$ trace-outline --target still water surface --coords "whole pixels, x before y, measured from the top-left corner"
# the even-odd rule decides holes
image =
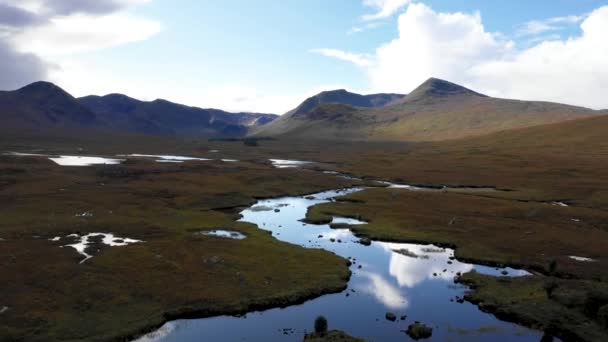
[[[353,261],[351,278],[347,289],[341,293],[323,296],[300,305],[249,313],[243,317],[222,316],[203,319],[179,320],[167,323],[161,329],[142,338],[143,341],[301,341],[305,331],[311,331],[315,316],[322,315],[327,317],[331,329],[344,330],[353,335],[373,341],[406,341],[410,338],[403,332],[413,321],[420,321],[433,327],[432,341],[539,341],[543,333],[513,324],[499,321],[491,315],[483,313],[470,303],[460,303],[455,299],[464,296],[466,288],[452,281],[457,274],[475,270],[482,273],[500,276],[504,270],[511,276],[526,276],[527,272],[510,268],[500,269],[460,262],[453,259],[453,250],[430,245],[372,242],[371,246],[363,246],[348,229],[332,229],[327,225],[314,225],[301,222],[310,206],[335,200],[339,196],[363,190],[363,188],[329,191],[303,197],[289,197],[260,201],[250,208],[243,211],[241,221],[254,223],[262,229],[270,231],[279,240],[311,248],[323,248]],[[361,224],[365,222],[335,217],[334,222]],[[391,322],[384,318],[387,311],[397,315],[397,322]],[[255,207],[273,210],[251,210]]]

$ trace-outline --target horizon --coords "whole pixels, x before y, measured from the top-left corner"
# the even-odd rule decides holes
[[[347,89],[342,88],[340,89],[330,89],[321,91],[318,93],[303,99],[292,108],[287,111],[279,113],[248,111],[232,111],[221,108],[191,105],[177,102],[167,98],[159,98],[147,100],[140,99],[126,94],[115,92],[101,95],[91,94],[82,96],[74,97],[78,99],[80,98],[93,97],[105,97],[114,95],[126,97],[137,101],[149,103],[157,101],[166,101],[178,105],[183,105],[188,107],[206,110],[218,110],[226,112],[230,114],[250,113],[253,114],[267,114],[280,116],[284,115],[297,108],[306,100],[324,93],[343,91],[353,94],[366,96],[371,95],[387,94],[400,95],[407,97],[411,92],[407,94],[401,93],[359,93],[351,91]],[[471,89],[450,81],[431,76],[417,87],[411,90],[414,91],[419,87],[432,80],[451,83],[486,96],[483,92],[479,92],[474,89]],[[48,83],[56,86],[65,91],[61,86],[49,81],[40,80],[31,83],[19,88],[11,90],[3,90],[6,91],[17,91],[37,83]],[[537,100],[538,101],[532,100],[510,99],[511,100],[516,100],[534,102],[545,102],[563,104],[558,102]],[[601,108],[593,110],[599,111],[599,112],[608,110],[608,108]],[[592,109],[592,108],[581,106],[583,108]],[[508,100],[508,98],[502,98]]]
[[[0,18],[0,69],[7,75],[0,82],[0,89],[13,90],[39,80],[52,82],[76,97],[119,93],[143,101],[162,99],[199,108],[216,108],[231,112],[284,113],[294,108],[305,99],[324,91],[341,89],[360,94],[389,93],[407,94],[430,77],[443,79],[494,97],[562,103],[596,109],[608,108],[608,101],[603,94],[608,83],[608,62],[602,58],[608,50],[608,44],[602,37],[608,26],[608,1],[539,1],[531,5],[523,1],[510,2],[508,12],[498,4],[489,4],[482,1],[451,1],[367,0],[327,4],[318,1],[253,4],[236,0],[221,5],[188,1],[175,8],[161,0],[130,0],[60,5],[43,0],[0,0],[0,7],[14,16]],[[264,26],[259,22],[272,22],[277,24]]]

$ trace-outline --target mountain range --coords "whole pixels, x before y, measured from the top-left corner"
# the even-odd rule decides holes
[[[75,98],[54,84],[46,82],[37,82],[16,90],[0,92],[0,116],[3,122],[2,129],[34,131],[38,130],[71,129],[88,129],[105,131],[160,135],[174,135],[204,137],[237,137],[246,135],[250,128],[268,123],[279,116],[272,114],[248,113],[231,113],[216,109],[205,109],[178,104],[159,99],[149,102],[137,100],[121,94],[112,94],[104,96],[90,96]]]
[[[294,109],[282,115],[254,113],[231,113],[217,109],[206,109],[182,105],[164,100],[142,101],[120,94],[75,98],[54,84],[46,82],[37,82],[17,90],[0,92],[0,117],[3,123],[0,131],[44,131],[62,130],[97,131],[210,138],[221,137],[275,137],[280,138],[367,141],[436,141],[483,135],[494,132],[549,124],[604,114],[608,112],[549,102],[511,100],[491,97],[447,81],[431,78],[407,95],[386,93],[362,95],[343,90],[325,91],[307,99]]]
[[[487,96],[453,83],[432,77],[406,96],[397,96],[391,101],[387,101],[375,106],[361,106],[349,101],[332,100],[352,97],[327,93],[323,93],[308,99],[301,105],[265,126],[255,128],[251,134],[255,136],[282,137],[309,139],[328,139],[378,141],[435,141],[475,136],[500,131],[554,123],[607,113],[580,107],[547,102],[501,99]]]

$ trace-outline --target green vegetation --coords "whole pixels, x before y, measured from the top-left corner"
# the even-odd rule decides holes
[[[598,310],[597,319],[598,323],[605,329],[608,329],[608,305],[604,305]]]
[[[0,339],[36,341],[61,340],[107,340],[127,338],[152,329],[171,319],[242,313],[255,309],[293,304],[325,293],[342,291],[350,274],[345,260],[325,251],[309,249],[280,242],[251,224],[235,222],[239,209],[254,203],[257,197],[273,197],[288,194],[305,194],[351,184],[351,181],[334,179],[318,173],[275,169],[264,161],[225,163],[218,161],[195,161],[182,164],[168,165],[145,159],[133,159],[123,165],[90,167],[60,167],[42,157],[0,157],[0,176],[0,261],[0,305],[7,308],[0,316]],[[92,232],[110,232],[145,242],[124,247],[103,246],[85,263],[79,264],[82,258],[73,248],[60,248],[60,244],[49,239],[74,233],[85,234]],[[200,231],[219,228],[233,230],[247,234],[246,240],[234,240],[196,234]],[[195,148],[206,151],[214,147],[202,145]],[[114,148],[113,154],[132,152]],[[91,215],[76,216],[86,211]]]
[[[606,288],[600,289],[595,289],[589,292],[586,297],[584,303],[584,311],[587,316],[594,318],[598,317],[598,313],[603,306],[608,305],[608,292]]]
[[[359,235],[381,240],[421,243],[434,243],[442,245],[456,247],[455,255],[460,259],[483,263],[517,265],[546,273],[551,260],[559,260],[560,267],[557,273],[563,276],[573,276],[591,279],[608,279],[608,213],[597,210],[571,207],[565,208],[543,203],[523,202],[464,193],[436,192],[416,192],[400,189],[377,188],[353,194],[346,197],[354,201],[340,201],[318,205],[310,209],[307,215],[308,220],[315,222],[327,221],[333,216],[352,217],[359,214],[369,224],[351,226],[352,230]],[[570,259],[571,255],[588,256],[598,260],[595,262],[581,262]],[[582,222],[574,224],[571,217],[580,217]]]
[[[559,285],[551,299],[547,297],[544,287],[545,281],[542,276],[533,276],[517,278],[495,277],[487,276],[472,272],[462,276],[459,281],[472,287],[474,289],[464,297],[469,301],[478,304],[481,310],[495,314],[500,319],[514,322],[544,331],[560,337],[565,340],[580,341],[605,341],[608,337],[608,330],[602,327],[602,317],[589,315],[588,307],[590,293],[595,301],[598,288],[602,291],[608,290],[608,284],[593,281],[569,279],[554,279]],[[597,311],[595,303],[591,309]]]
[[[544,289],[547,295],[548,300],[553,298],[553,294],[554,292],[559,286],[558,282],[554,279],[550,278],[546,280],[543,286]]]
[[[322,143],[285,140],[265,140],[256,148],[245,148],[242,141],[209,141],[117,136],[111,139],[73,133],[48,136],[18,132],[0,135],[1,151],[105,155],[136,153],[186,155],[240,160],[233,163],[207,161],[170,165],[135,158],[122,165],[79,168],[60,167],[41,157],[0,156],[0,261],[0,278],[11,280],[0,283],[0,315],[0,340],[110,339],[134,336],[176,317],[195,317],[244,312],[254,308],[285,305],[343,288],[349,275],[346,261],[327,252],[305,249],[276,241],[270,235],[249,224],[235,222],[238,211],[260,198],[313,193],[317,191],[364,184],[374,185],[373,178],[420,185],[491,186],[511,191],[484,192],[464,191],[413,192],[401,189],[375,188],[351,195],[343,200],[310,208],[308,220],[327,223],[331,215],[360,218],[370,223],[351,227],[362,238],[432,243],[455,247],[458,259],[484,263],[519,266],[551,276],[557,284],[548,297],[546,277],[538,275],[515,279],[466,274],[462,280],[475,288],[466,298],[497,317],[554,332],[561,338],[588,341],[606,340],[604,294],[608,281],[608,140],[605,135],[608,116],[442,143]],[[104,247],[83,264],[75,251],[48,240],[59,235],[109,232],[146,242],[125,247]],[[365,179],[359,182],[305,169],[274,169],[267,158],[319,161],[310,168],[338,171]],[[233,240],[195,234],[202,230],[220,228],[246,233],[246,240]],[[568,256],[585,256],[597,261],[579,262]],[[553,200],[569,203],[568,208],[550,204]],[[89,211],[92,217],[74,216]],[[209,156],[209,150],[221,151]]]
[[[410,325],[409,325],[407,330],[406,332],[408,336],[415,340],[426,339],[431,338],[433,329],[432,328],[420,323],[415,323]]]
[[[304,341],[321,342],[361,342],[364,340],[350,336],[343,331],[335,330],[328,331],[328,323],[327,319],[323,316],[318,316],[314,322],[314,333],[306,334],[304,337]]]
[[[327,333],[328,328],[328,324],[327,319],[323,316],[318,316],[315,320],[314,325],[314,329],[316,334],[323,335]]]

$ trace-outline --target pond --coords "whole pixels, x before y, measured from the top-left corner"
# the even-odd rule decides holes
[[[403,331],[414,321],[419,321],[434,328],[432,340],[477,341],[539,341],[543,333],[498,320],[493,316],[479,311],[477,307],[461,299],[468,288],[454,283],[454,278],[457,274],[474,270],[478,272],[499,276],[527,276],[526,271],[509,268],[500,269],[460,262],[454,259],[452,249],[429,245],[378,242],[374,241],[368,246],[363,245],[348,229],[331,229],[329,225],[315,225],[302,222],[309,207],[330,201],[339,196],[363,190],[363,188],[350,189],[324,192],[308,196],[261,200],[250,208],[243,211],[241,221],[254,223],[260,228],[271,232],[277,239],[309,248],[321,248],[331,251],[352,261],[352,276],[345,291],[335,294],[325,295],[298,305],[250,313],[242,317],[224,316],[201,319],[180,320],[169,322],[155,332],[142,337],[139,341],[199,341],[203,340],[240,341],[301,341],[305,332],[311,331],[314,319],[320,314],[328,318],[330,329],[341,329],[353,335],[374,341],[409,340]],[[363,224],[367,222],[335,217],[333,223]],[[395,323],[384,318],[389,311],[397,316]],[[254,208],[280,208],[280,210],[258,210]]]

